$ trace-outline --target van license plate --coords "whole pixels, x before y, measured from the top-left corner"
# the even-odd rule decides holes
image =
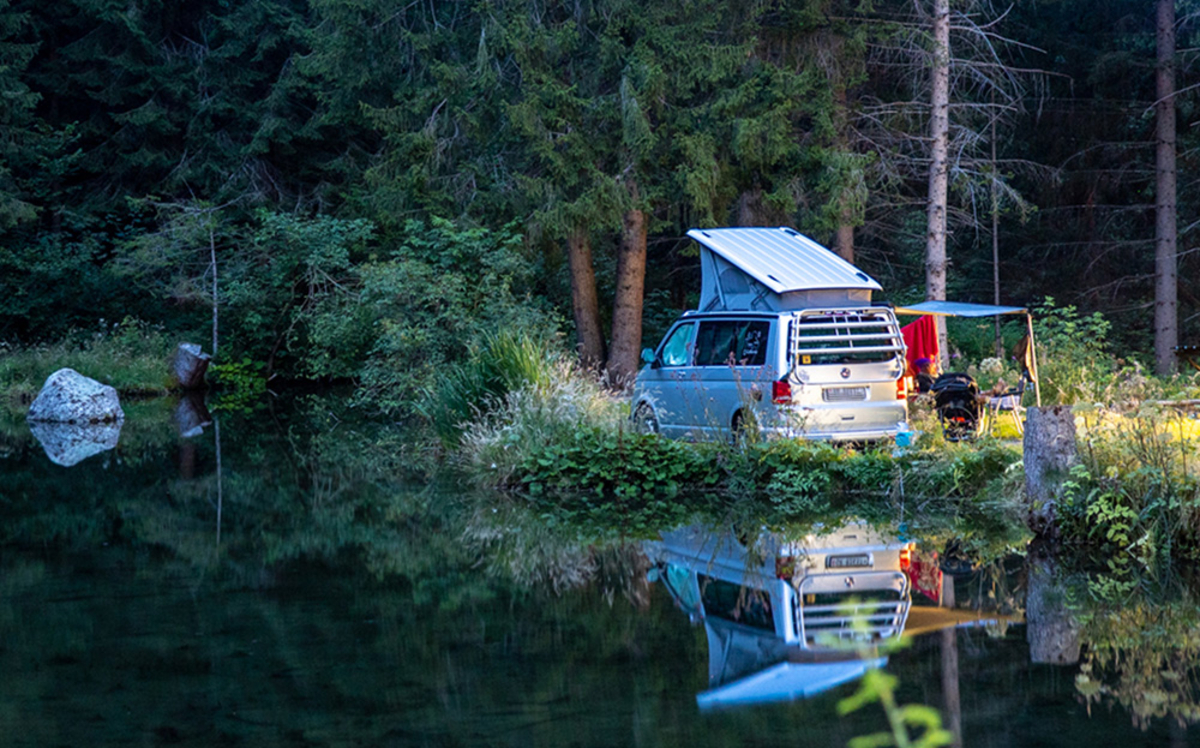
[[[856,554],[854,555],[844,555],[827,557],[826,564],[826,568],[862,568],[871,566],[870,556],[867,554]]]
[[[822,397],[825,402],[845,402],[864,401],[868,399],[867,387],[844,387],[842,388],[827,388],[822,391]]]

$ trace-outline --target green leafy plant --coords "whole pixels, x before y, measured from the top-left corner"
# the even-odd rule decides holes
[[[437,434],[447,446],[455,445],[470,422],[500,406],[509,393],[524,388],[545,393],[559,376],[578,376],[567,363],[557,340],[534,337],[506,330],[486,336],[464,361],[449,365],[435,385],[428,389],[418,408],[429,420]]]
[[[953,735],[942,727],[941,715],[935,708],[921,704],[898,705],[894,692],[899,681],[896,677],[877,669],[871,669],[865,674],[856,693],[838,702],[837,708],[839,715],[846,715],[874,702],[880,704],[887,717],[890,730],[853,738],[846,743],[851,748],[875,748],[885,746],[895,746],[899,748],[933,748],[952,744]]]
[[[217,393],[213,403],[213,409],[230,411],[241,410],[251,410],[261,399],[267,389],[266,367],[264,363],[245,356],[238,361],[218,362],[210,364],[208,371],[210,381]]]
[[[896,697],[898,678],[878,668],[871,668],[866,671],[855,693],[839,701],[837,705],[838,714],[844,716],[876,703],[881,706],[888,720],[889,731],[851,738],[847,744],[850,748],[880,748],[894,745],[898,748],[936,748],[953,743],[953,735],[942,727],[941,714],[937,709],[923,704],[899,704]],[[907,645],[907,640],[902,637],[885,643],[881,648],[883,653],[892,653]],[[862,641],[867,641],[865,622],[856,618],[854,626]],[[865,659],[875,654],[864,644],[858,644],[857,648],[859,656]],[[851,611],[856,602],[852,599],[844,604]]]

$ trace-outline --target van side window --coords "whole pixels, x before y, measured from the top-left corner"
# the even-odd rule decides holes
[[[771,603],[770,599],[766,592],[728,582],[701,574],[697,577],[706,614],[756,628],[774,631],[775,627]]]
[[[681,366],[686,366],[690,363],[692,348],[692,339],[696,324],[684,324],[676,328],[663,344],[660,356],[664,367]]]
[[[764,320],[716,320],[701,322],[697,342],[696,366],[763,366],[766,361],[766,352],[770,323]]]

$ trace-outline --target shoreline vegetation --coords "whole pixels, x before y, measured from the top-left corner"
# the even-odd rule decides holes
[[[1021,446],[1016,441],[985,436],[969,443],[946,443],[931,408],[913,402],[911,422],[920,435],[913,446],[848,449],[815,442],[768,440],[740,444],[679,442],[636,432],[629,420],[627,397],[605,388],[596,376],[581,369],[560,338],[504,331],[445,353],[436,377],[398,382],[376,402],[392,403],[408,391],[405,408],[370,408],[372,387],[378,395],[380,378],[362,379],[345,404],[405,431],[405,452],[416,456],[414,472],[501,494],[557,522],[580,524],[600,533],[618,517],[617,532],[639,537],[697,510],[720,513],[751,505],[771,522],[808,521],[854,514],[905,526],[915,532],[970,545],[1011,548],[1023,534]],[[1043,353],[1043,403],[1072,405],[1077,424],[1079,459],[1064,479],[1059,515],[1060,543],[1074,553],[1130,558],[1144,565],[1200,559],[1200,453],[1200,420],[1157,403],[1197,397],[1195,376],[1158,379],[1106,354],[1092,333],[1103,332],[1104,319],[1047,306],[1039,321]],[[167,394],[166,359],[174,341],[161,329],[128,319],[55,344],[5,350],[0,366],[7,421],[15,423],[49,372],[67,365],[116,387],[123,397]],[[251,410],[266,392],[266,371],[249,360],[227,362],[217,357],[213,364],[214,409]],[[965,368],[986,386],[1005,377],[1003,361],[989,360]]]

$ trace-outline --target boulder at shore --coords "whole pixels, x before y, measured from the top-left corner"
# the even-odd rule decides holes
[[[27,413],[27,421],[80,424],[101,423],[123,423],[124,415],[115,389],[84,376],[68,367],[55,372],[49,377]]]

